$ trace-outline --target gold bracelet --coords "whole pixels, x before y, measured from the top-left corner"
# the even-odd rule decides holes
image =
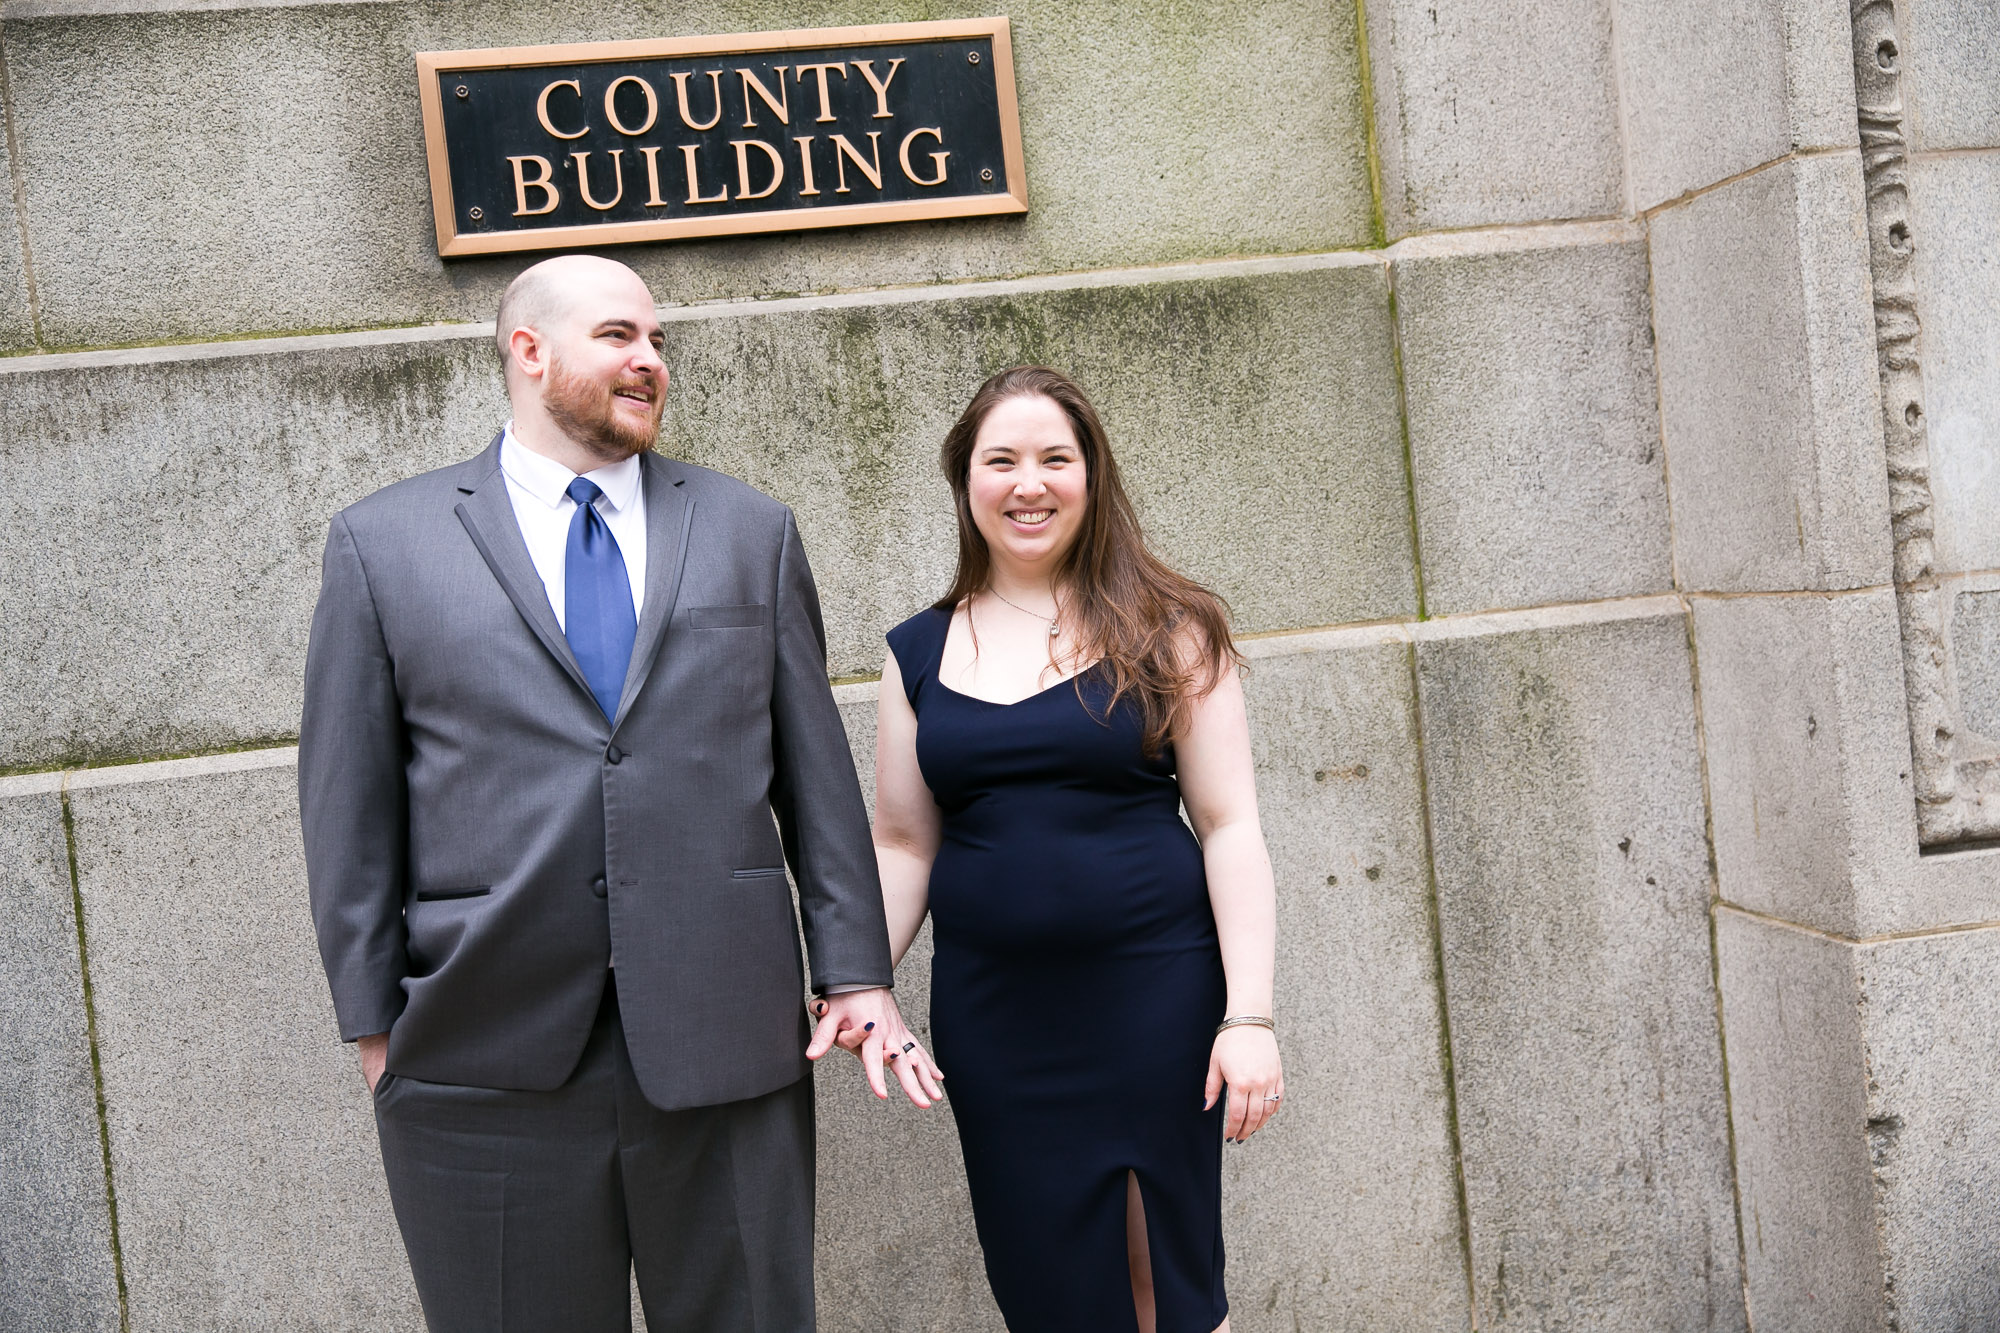
[[[1272,1031],[1275,1035],[1275,1025],[1273,1019],[1269,1017],[1250,1015],[1225,1018],[1217,1027],[1215,1035],[1219,1035],[1226,1029],[1237,1026],[1250,1025],[1259,1026]]]

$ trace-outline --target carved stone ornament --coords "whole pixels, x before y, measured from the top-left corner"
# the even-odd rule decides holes
[[[1866,190],[1869,242],[1892,525],[1893,563],[1910,727],[1919,843],[1928,846],[2000,836],[2000,748],[1961,727],[1946,631],[1946,605],[1935,562],[1933,498],[1919,346],[1920,334],[1907,168],[1908,151],[1900,86],[1901,52],[1893,0],[1852,0],[1851,12],[1858,125]]]

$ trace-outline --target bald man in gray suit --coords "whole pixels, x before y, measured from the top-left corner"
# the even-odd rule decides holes
[[[827,678],[817,596],[790,510],[738,481],[653,453],[668,382],[651,294],[625,266],[579,255],[537,264],[510,286],[496,326],[514,419],[477,458],[382,489],[333,518],[308,654],[298,773],[312,908],[342,1038],[359,1042],[393,1201],[429,1326],[436,1333],[626,1330],[634,1271],[651,1333],[798,1333],[812,1328],[812,1059],[839,1042],[858,1051],[879,1097],[887,1055],[913,1102],[934,1100],[928,1064],[891,1002],[888,939],[863,802]],[[820,1026],[809,1034],[797,933],[802,922]]]

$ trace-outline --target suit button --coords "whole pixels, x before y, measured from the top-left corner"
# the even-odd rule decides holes
[[[623,752],[614,744],[608,747],[606,753],[606,758],[609,763],[613,765],[619,764],[623,756]]]
[[[590,887],[593,895],[601,899],[607,897],[607,881],[602,875],[593,880]]]

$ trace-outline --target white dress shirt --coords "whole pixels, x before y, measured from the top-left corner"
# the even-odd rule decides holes
[[[566,631],[565,562],[568,533],[577,504],[567,496],[567,487],[579,474],[594,483],[604,494],[595,504],[624,557],[636,618],[644,602],[647,541],[641,463],[637,455],[581,475],[519,443],[509,422],[503,433],[499,458],[516,520],[558,623]]]

